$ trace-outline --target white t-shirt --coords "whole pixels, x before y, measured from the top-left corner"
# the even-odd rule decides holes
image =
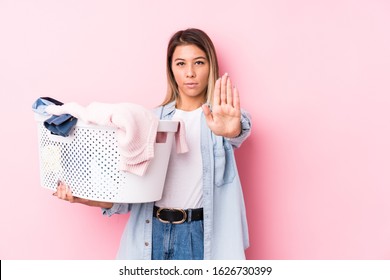
[[[176,154],[175,141],[171,150],[171,154],[163,193],[161,200],[156,202],[156,206],[167,208],[180,208],[184,209],[195,208],[199,208],[203,207],[202,169],[202,163],[200,143],[200,124],[202,108],[201,107],[192,111],[185,111],[176,109],[173,119],[180,119],[184,121],[186,133],[186,140],[189,148],[189,152],[182,154]]]

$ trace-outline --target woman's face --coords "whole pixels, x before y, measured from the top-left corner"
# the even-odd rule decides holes
[[[195,104],[199,106],[205,102],[204,98],[207,90],[210,66],[205,53],[201,49],[194,45],[180,45],[182,46],[177,46],[173,54],[171,67],[176,82],[178,86],[181,104]]]

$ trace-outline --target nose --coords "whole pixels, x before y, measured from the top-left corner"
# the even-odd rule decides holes
[[[189,78],[194,78],[196,75],[194,70],[192,66],[189,66],[187,69],[186,73],[186,77]]]

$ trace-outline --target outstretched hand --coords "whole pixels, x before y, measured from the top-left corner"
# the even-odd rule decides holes
[[[208,125],[214,134],[230,138],[237,137],[241,131],[241,114],[239,96],[238,90],[235,86],[233,89],[229,74],[225,74],[216,81],[213,97],[213,101],[212,112],[206,104],[202,106],[206,119]]]

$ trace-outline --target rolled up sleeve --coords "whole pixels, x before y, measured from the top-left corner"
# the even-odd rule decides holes
[[[114,203],[112,207],[110,208],[102,208],[102,214],[109,217],[115,214],[123,214],[128,213],[131,209],[131,205],[133,204],[123,203]]]

